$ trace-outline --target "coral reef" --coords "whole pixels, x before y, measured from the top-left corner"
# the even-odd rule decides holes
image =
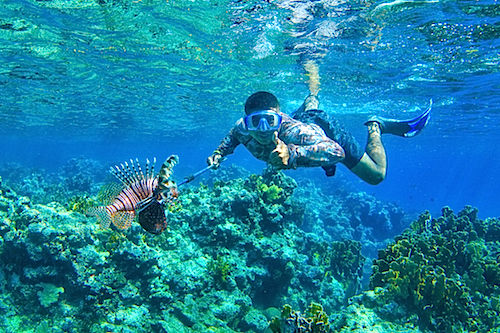
[[[301,229],[316,235],[327,243],[348,240],[358,241],[362,245],[361,250],[362,255],[367,258],[376,258],[379,248],[384,248],[393,237],[399,234],[402,229],[410,225],[411,218],[405,214],[402,209],[394,204],[380,201],[364,192],[350,192],[345,189],[342,182],[337,186],[319,186],[310,180],[301,180],[294,194],[297,202],[305,208],[303,222]],[[363,277],[362,284],[368,286],[368,278],[371,273],[371,260],[366,260],[363,269]]]
[[[315,241],[308,244],[313,254],[311,258],[311,264],[319,268],[325,274],[325,278],[330,274],[334,277],[336,281],[342,283],[346,298],[352,296],[361,289],[362,268],[365,258],[361,253],[361,243],[351,240],[343,240],[345,241],[321,242]]]
[[[60,287],[56,287],[55,285],[48,283],[41,283],[42,290],[37,293],[41,305],[45,307],[48,307],[52,304],[57,302],[59,298],[59,294],[64,292],[64,288]]]
[[[364,192],[351,192],[337,188],[334,192],[330,189],[321,189],[310,181],[311,180],[302,181],[296,192],[298,199],[303,198],[305,206],[311,199],[317,203],[306,214],[303,228],[316,232],[319,226],[327,232],[326,236],[330,236],[332,240],[351,239],[362,242],[365,248],[364,254],[368,254],[372,257],[376,255],[376,250],[384,246],[387,239],[395,236],[410,224],[411,220],[406,216],[403,210],[394,204],[378,200],[374,197]]]
[[[67,209],[70,210],[80,213],[84,214],[89,211],[89,209],[98,205],[98,204],[95,199],[84,194],[85,195],[79,195],[71,197],[68,202],[66,206]]]
[[[81,193],[93,191],[93,185],[98,182],[103,180],[105,176],[103,173],[104,167],[100,162],[90,159],[82,157],[74,158],[67,161],[60,169],[58,174],[66,188],[71,189],[71,191]]]
[[[477,210],[471,207],[467,207],[456,215],[446,206],[442,211],[442,216],[433,219],[428,212],[422,214],[412,225],[410,229],[406,231],[384,250],[380,251],[377,259],[374,263],[370,286],[375,290],[379,302],[387,304],[395,303],[418,315],[419,324],[423,328],[441,332],[462,331],[475,331],[486,332],[493,327],[500,328],[500,270],[498,254],[500,250],[499,238],[500,220],[496,219],[481,220],[477,218]],[[389,309],[382,312],[388,317],[393,317],[394,312]]]
[[[33,202],[45,204],[55,201],[65,204],[72,197],[79,198],[88,197],[89,193],[97,191],[100,185],[106,178],[105,168],[100,162],[90,159],[80,157],[71,159],[54,172],[48,172],[44,170],[26,168],[19,164],[15,163],[6,163],[0,166],[0,172],[4,179],[4,183],[21,195],[29,197]]]
[[[264,332],[279,328],[283,332],[388,332],[407,332],[459,330],[495,331],[498,327],[499,294],[498,243],[500,236],[499,220],[478,220],[475,210],[468,208],[456,216],[448,209],[443,210],[443,216],[435,219],[425,214],[391,244],[369,231],[374,228],[372,216],[382,216],[391,233],[402,225],[398,211],[364,194],[328,196],[313,186],[300,185],[282,173],[265,170],[263,174],[231,179],[231,170],[227,170],[209,184],[188,185],[182,189],[178,206],[168,212],[169,228],[160,236],[148,235],[136,223],[126,232],[100,229],[95,220],[82,214],[87,206],[97,198],[85,192],[56,201],[42,204],[17,193],[2,182],[0,192],[0,330],[9,331],[98,332],[106,331],[121,332]],[[371,279],[371,290],[361,292],[366,247],[382,245]],[[39,182],[47,185],[37,189],[40,195],[55,188],[48,180],[40,176]],[[386,209],[389,214],[376,215],[378,208]],[[352,223],[353,216],[363,217]]]
[[[324,312],[323,308],[320,304],[312,302],[307,309],[307,310],[304,316],[298,311],[293,310],[291,306],[287,304],[282,307],[281,318],[276,317],[271,320],[270,327],[273,333],[281,333],[290,330],[296,333],[325,333],[330,332],[330,327],[328,315]]]
[[[344,284],[347,279],[359,280],[359,272],[362,264],[359,248],[347,242],[341,246],[335,243],[330,244],[301,229],[305,208],[294,199],[295,181],[281,173],[266,173],[230,180],[215,180],[211,186],[202,185],[183,188],[177,211],[169,212],[169,230],[159,236],[146,235],[136,224],[126,233],[100,229],[96,221],[80,214],[94,197],[84,195],[65,200],[68,204],[51,203],[38,204],[6,187],[1,187],[0,210],[2,222],[0,226],[0,267],[2,299],[0,327],[15,330],[23,326],[35,330],[42,324],[59,331],[76,332],[126,331],[135,332],[180,330],[205,332],[216,326],[218,331],[247,331],[262,332],[268,325],[267,310],[287,303],[296,308],[307,307],[306,299],[317,299],[328,312],[338,310],[347,299]],[[314,252],[327,251],[321,264],[314,259]],[[346,262],[327,265],[327,260],[345,258]],[[51,314],[46,312],[50,304]]]
[[[370,235],[377,240],[387,239],[387,235],[395,235],[400,233],[405,226],[404,215],[402,209],[390,203],[384,203],[379,201],[365,193],[354,192],[346,195],[345,199],[342,205],[343,211],[349,215],[349,220],[351,225],[355,230],[361,227],[368,227]]]

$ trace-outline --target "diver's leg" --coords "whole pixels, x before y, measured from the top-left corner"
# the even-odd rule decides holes
[[[414,119],[404,120],[389,119],[376,116],[370,118],[365,124],[368,128],[368,141],[363,155],[359,162],[351,168],[351,171],[367,182],[375,185],[379,183],[385,178],[387,166],[387,161],[385,151],[381,139],[381,134],[390,134],[405,137],[412,137],[420,133],[425,128],[429,121],[432,107],[432,99],[428,108],[421,114]]]
[[[305,100],[303,104],[304,111],[314,110],[318,110],[319,106],[319,100],[317,96],[315,95],[309,95]]]
[[[310,95],[315,96],[319,93],[320,89],[320,82],[319,67],[317,63],[313,60],[309,59],[310,60],[306,60],[303,66],[307,76],[308,80],[307,82],[310,93]]]
[[[320,90],[320,83],[319,68],[317,64],[314,60],[306,60],[303,65],[307,79],[309,94],[306,98],[303,103],[293,114],[301,117],[305,110],[306,111],[319,109],[319,100],[317,96]]]
[[[365,152],[357,164],[353,167],[350,170],[355,174],[368,183],[374,185],[378,184],[385,179],[387,166],[387,162],[385,150],[381,138],[381,133],[379,125],[376,121],[367,123],[368,131],[368,137]]]
[[[304,69],[308,78],[308,86],[310,93],[301,106],[296,112],[294,118],[305,122],[309,122],[317,124],[325,131],[326,135],[340,144],[343,148],[346,154],[346,158],[342,163],[346,165],[351,171],[370,184],[378,184],[385,178],[386,170],[386,157],[384,148],[381,139],[381,131],[378,122],[371,122],[367,124],[368,128],[368,140],[364,154],[354,138],[337,120],[331,118],[323,111],[319,110],[319,100],[317,96],[320,89],[320,83],[319,68],[316,62],[309,60],[304,63]],[[335,173],[335,165],[331,165],[322,167],[325,171],[327,176],[333,176]]]
[[[322,128],[327,136],[341,145],[345,152],[346,156],[343,162],[348,168],[352,168],[355,164],[359,162],[363,153],[356,141],[344,128],[337,120],[332,118],[325,112],[319,109],[319,100],[317,96],[320,89],[320,83],[319,68],[317,64],[314,60],[306,60],[303,65],[307,77],[307,81],[310,94],[304,101],[300,108],[296,111],[293,117],[296,119],[306,123],[314,123]],[[321,166],[328,177],[335,175],[336,164]]]

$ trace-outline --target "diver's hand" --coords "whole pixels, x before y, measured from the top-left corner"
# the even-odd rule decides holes
[[[269,163],[273,166],[279,169],[287,168],[290,156],[289,155],[289,151],[287,145],[283,141],[278,138],[278,133],[276,130],[273,134],[273,141],[276,145],[276,147],[270,154],[269,159]]]
[[[217,169],[219,167],[222,160],[222,155],[217,153],[215,153],[213,154],[207,158],[207,163],[210,167],[211,165],[213,169]]]

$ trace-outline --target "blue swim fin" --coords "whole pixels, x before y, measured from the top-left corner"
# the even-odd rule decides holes
[[[412,137],[420,133],[430,120],[430,112],[432,108],[432,100],[431,98],[429,107],[422,114],[415,118],[410,120],[403,120],[389,119],[377,116],[372,117],[364,124],[366,125],[371,122],[377,122],[379,125],[381,130],[381,134],[391,134],[400,136],[405,137]]]

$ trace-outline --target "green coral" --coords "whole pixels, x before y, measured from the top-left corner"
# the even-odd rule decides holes
[[[265,171],[262,175],[251,175],[248,180],[246,186],[247,190],[256,190],[258,196],[265,204],[282,204],[290,197],[297,184],[292,182],[280,172],[276,173],[270,173],[269,171]]]
[[[37,293],[41,305],[45,307],[49,307],[50,306],[54,303],[58,301],[60,293],[64,293],[64,288],[62,287],[56,287],[55,285],[48,283],[41,283],[42,290]]]
[[[257,175],[251,175],[249,178],[249,189],[252,185],[257,191],[256,191],[259,197],[263,202],[268,203],[275,203],[280,199],[284,199],[284,190],[277,185],[273,182],[266,182],[263,176]]]
[[[343,283],[347,292],[347,296],[352,296],[360,287],[362,275],[362,270],[365,258],[361,253],[361,243],[353,240],[343,240],[330,242],[316,243],[311,245],[312,249],[312,264],[320,266],[325,273],[325,276],[331,275],[338,281]]]
[[[211,273],[211,275],[218,284],[226,283],[231,273],[232,267],[228,260],[225,256],[217,255],[217,257],[208,263],[208,269]]]
[[[87,213],[90,208],[97,206],[97,202],[94,198],[90,197],[87,195],[78,195],[71,198],[70,198],[66,206],[67,209],[70,210],[80,213],[84,214]]]
[[[271,184],[269,187],[267,184],[261,183],[258,189],[265,201],[271,202],[279,199],[283,190],[275,184]]]
[[[336,278],[342,281],[347,281],[361,278],[362,272],[362,267],[365,259],[361,253],[361,243],[353,240],[344,240],[342,241],[335,241],[329,244],[327,252],[323,258],[328,262],[328,265]]]
[[[396,238],[395,242],[380,252],[374,263],[370,284],[372,288],[383,287],[382,297],[389,301],[394,301],[417,313],[422,327],[442,331],[486,331],[490,328],[500,325],[498,306],[496,301],[500,294],[499,278],[500,274],[498,253],[500,249],[499,241],[492,241],[500,223],[498,219],[481,220],[477,218],[477,210],[471,207],[467,207],[456,216],[449,207],[442,210],[442,216],[435,219],[427,212],[421,215],[404,234]]]
[[[281,313],[281,318],[275,317],[269,322],[269,327],[273,333],[281,333],[287,331],[286,327],[290,327],[294,332],[301,333],[324,333],[331,332],[328,314],[324,312],[322,305],[318,303],[312,302],[311,303],[303,316],[299,311],[293,310],[291,306],[287,304],[283,306]]]

